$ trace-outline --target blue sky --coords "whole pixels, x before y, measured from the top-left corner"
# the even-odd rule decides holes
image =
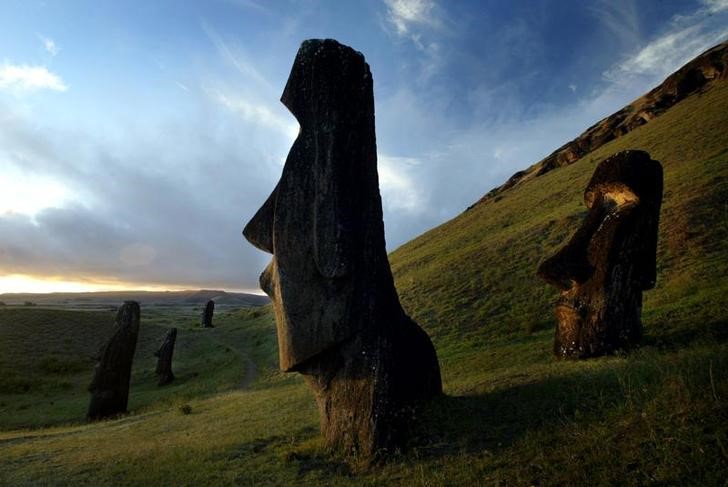
[[[302,39],[332,37],[363,52],[374,75],[380,178],[389,250],[456,215],[513,173],[539,160],[601,118],[629,103],[697,54],[728,37],[728,0],[593,0],[454,1],[432,0],[287,0],[130,1],[0,1],[0,292],[134,287],[255,289],[258,275],[270,257],[250,247],[240,236],[241,228],[275,186],[298,125],[278,100]]]

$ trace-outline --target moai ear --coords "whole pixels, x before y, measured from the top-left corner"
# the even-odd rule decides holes
[[[322,130],[317,137],[317,159],[313,165],[315,190],[313,215],[314,257],[317,268],[321,275],[327,278],[335,278],[345,276],[350,270],[352,257],[351,253],[352,243],[351,218],[352,200],[355,196],[351,194],[352,190],[351,170],[347,160],[338,160],[341,156],[346,154],[346,150],[337,150],[336,144],[341,144],[333,130]]]
[[[274,218],[278,189],[278,184],[265,202],[243,229],[243,235],[251,244],[263,251],[273,254],[273,228]]]

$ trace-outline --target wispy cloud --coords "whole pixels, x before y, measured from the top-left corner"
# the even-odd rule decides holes
[[[395,27],[398,34],[403,35],[410,33],[413,25],[427,25],[431,26],[436,25],[436,21],[433,15],[433,10],[435,6],[435,2],[431,0],[384,0],[388,10],[388,19]]]
[[[54,57],[60,52],[61,48],[57,45],[53,39],[46,37],[41,34],[37,34],[44,48],[50,55]]]
[[[650,83],[656,83],[702,52],[728,38],[728,27],[724,12],[728,11],[728,0],[704,0],[703,6],[690,15],[674,17],[669,28],[659,36],[641,47],[615,66],[604,73],[604,77],[609,81],[616,84],[632,83],[636,77]]]
[[[703,0],[703,3],[706,7],[710,13],[714,14],[723,11],[728,10],[728,0]]]
[[[614,39],[624,45],[639,45],[641,42],[640,24],[637,6],[635,0],[597,0],[594,4],[589,7],[599,22],[601,22],[614,37]]]
[[[45,89],[62,92],[66,91],[68,88],[61,78],[56,74],[51,72],[44,66],[16,65],[6,63],[0,66],[0,89],[9,89],[19,91],[32,91]]]
[[[250,9],[261,12],[268,13],[270,12],[262,5],[254,0],[226,0],[226,3],[239,7],[247,9]]]
[[[212,42],[222,57],[228,62],[233,65],[238,72],[247,78],[252,80],[268,90],[272,91],[272,87],[266,78],[259,73],[257,69],[254,68],[252,63],[246,61],[242,55],[238,52],[234,52],[230,46],[217,32],[211,25],[204,21],[202,21],[202,28],[205,33]]]
[[[287,119],[280,116],[266,106],[261,104],[255,103],[241,96],[231,95],[217,92],[212,94],[215,100],[228,109],[238,115],[246,121],[255,125],[261,126],[275,130],[285,135],[291,139],[295,138],[298,131],[298,125],[293,118]]]

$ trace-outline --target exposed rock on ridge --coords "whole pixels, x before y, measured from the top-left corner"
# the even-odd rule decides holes
[[[704,52],[671,75],[661,84],[622,109],[596,123],[575,139],[562,146],[545,158],[527,169],[517,172],[502,185],[490,191],[471,207],[488,200],[509,189],[557,168],[570,165],[585,155],[613,140],[654,119],[685,98],[707,88],[717,81],[728,79],[728,40]]]

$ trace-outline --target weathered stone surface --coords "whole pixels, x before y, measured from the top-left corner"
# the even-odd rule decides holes
[[[172,358],[177,335],[177,328],[171,328],[167,333],[163,341],[158,350],[154,354],[158,359],[155,372],[159,378],[158,385],[161,386],[168,384],[174,380],[174,375],[172,371]]]
[[[213,326],[212,322],[214,311],[215,304],[213,300],[209,300],[206,305],[201,315],[201,326],[205,328],[212,328]]]
[[[257,247],[274,255],[272,261],[261,277],[261,288],[272,298],[276,316],[281,370],[301,372],[315,392],[319,406],[322,432],[328,444],[367,456],[378,450],[400,445],[415,405],[442,392],[436,353],[427,334],[404,314],[396,292],[386,253],[381,203],[378,184],[372,76],[362,54],[333,40],[307,40],[301,45],[281,99],[300,123],[301,130],[289,153],[280,181],[270,196],[244,229],[244,236]]]
[[[660,163],[651,159],[648,153],[641,151],[623,151],[601,162],[595,171],[585,191],[584,197],[589,213],[581,226],[566,245],[539,266],[538,275],[562,290],[555,312],[558,321],[553,352],[559,357],[583,358],[603,355],[638,344],[642,335],[641,314],[643,290],[654,288],[656,277],[656,255],[658,224],[663,188],[663,175]]]
[[[88,419],[99,419],[127,412],[128,397],[132,364],[139,331],[140,313],[139,303],[132,301],[127,301],[119,309],[116,316],[116,328],[113,335],[102,348],[99,355],[99,360],[95,368],[94,377],[89,387],[91,398],[87,415]]]

